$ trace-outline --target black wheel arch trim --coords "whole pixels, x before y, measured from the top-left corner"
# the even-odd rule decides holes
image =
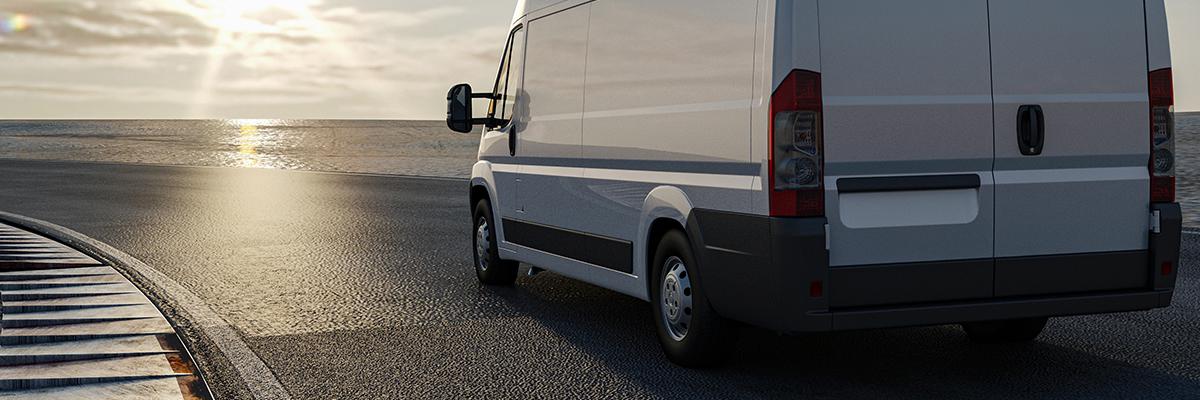
[[[782,218],[704,209],[693,209],[688,217],[686,229],[697,259],[696,274],[714,309],[721,316],[744,323],[784,331],[806,331],[827,330],[831,327],[829,318],[805,310],[825,310],[829,307],[827,297],[824,293],[816,297],[809,296],[811,283],[828,281],[828,252],[825,248],[825,218]],[[796,254],[811,255],[803,258]]]

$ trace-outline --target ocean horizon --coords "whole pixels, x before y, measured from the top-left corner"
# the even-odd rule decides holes
[[[449,130],[443,121],[429,120],[297,119],[159,119],[35,120],[0,120],[0,158],[193,166],[255,168],[457,178],[468,178],[477,154],[479,134],[461,134]],[[1186,225],[1200,227],[1200,130],[1200,112],[1177,113],[1176,132],[1178,199],[1183,205]]]
[[[192,119],[188,120],[113,119],[105,120],[0,120],[0,157],[7,158],[253,168],[450,177],[467,177],[477,152],[478,136],[451,132],[442,121],[386,120],[283,119]]]

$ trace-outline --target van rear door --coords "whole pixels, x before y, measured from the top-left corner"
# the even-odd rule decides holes
[[[989,259],[993,256],[993,213],[992,200],[993,129],[986,0],[843,0],[820,2],[820,61],[822,78],[826,193],[826,213],[829,219],[830,261],[832,267],[956,260]],[[970,296],[991,294],[991,265],[986,263],[951,269],[973,283]]]
[[[1138,250],[1147,248],[1149,189],[1148,169],[1149,137],[1148,74],[1143,0],[1007,0],[989,2],[995,125],[995,254],[1000,257]],[[1034,134],[1021,139],[1022,130]]]

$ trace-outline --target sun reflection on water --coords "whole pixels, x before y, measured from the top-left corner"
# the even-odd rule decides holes
[[[289,161],[288,157],[271,153],[277,153],[279,149],[286,147],[289,134],[285,121],[264,119],[242,119],[238,120],[226,120],[233,135],[224,142],[236,150],[227,151],[224,156],[225,160],[224,165],[247,168],[288,169],[294,163]]]
[[[256,125],[245,124],[240,126],[240,130],[238,148],[238,153],[242,156],[241,165],[243,167],[252,168],[260,166],[260,159],[258,158],[257,143],[261,136]]]

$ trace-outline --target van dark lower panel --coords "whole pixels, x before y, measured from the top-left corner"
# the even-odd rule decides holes
[[[632,242],[529,222],[505,218],[503,224],[506,241],[553,254],[570,258],[628,274],[632,272]]]
[[[995,260],[978,260],[847,267],[830,267],[829,292],[831,308],[841,308],[906,303],[920,303],[938,301],[989,298],[993,296],[993,279],[995,271]]]
[[[833,309],[894,304],[910,304],[954,300],[965,300],[1121,290],[1148,288],[1150,276],[1147,251],[1117,252],[957,261],[830,268],[830,305]]]
[[[1181,220],[1178,204],[1153,204],[1151,210],[1160,212],[1161,231],[1148,234],[1150,246],[1147,250],[1065,255],[845,267],[829,267],[825,241],[825,218],[777,218],[695,209],[688,222],[688,232],[700,266],[693,273],[716,311],[727,318],[781,331],[798,332],[928,325],[1033,317],[1075,315],[1152,309],[1170,305],[1178,267]]]
[[[975,301],[938,303],[892,307],[879,307],[835,310],[831,312],[813,313],[808,317],[830,321],[830,330],[844,330],[936,325],[954,323],[1038,317],[1080,315],[1145,310],[1169,306],[1172,291],[1143,290],[1138,291],[1086,293],[1073,295],[994,299]]]
[[[1149,288],[1151,273],[1149,263],[1149,255],[1147,251],[1120,252],[997,259],[995,267],[995,297],[1006,297],[1131,289]]]

